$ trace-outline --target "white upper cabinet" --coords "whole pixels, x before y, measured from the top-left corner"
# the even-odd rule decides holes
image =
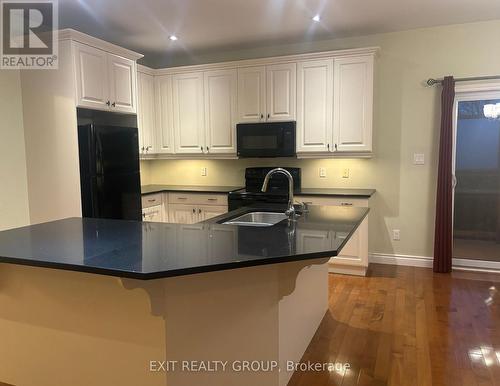
[[[296,100],[296,63],[287,63],[283,64],[279,64],[263,66],[247,67],[238,69],[238,123],[250,122],[273,121],[284,121],[295,120]]]
[[[76,42],[74,44],[77,104],[79,106],[94,109],[114,111],[128,113],[136,113],[136,88],[137,78],[136,65],[135,61],[120,56],[114,55],[100,49]]]
[[[305,61],[298,63],[297,80],[297,152],[328,152],[332,149],[333,89],[333,59]]]
[[[140,154],[152,154],[155,150],[155,113],[154,80],[154,76],[145,73],[139,72],[138,75],[138,116]]]
[[[171,75],[155,76],[155,97],[156,119],[156,151],[159,153],[174,153],[173,115],[172,77]]]
[[[116,55],[108,54],[109,84],[110,88],[110,92],[109,96],[111,104],[112,110],[128,113],[134,113],[137,111],[136,106],[136,62]]]
[[[265,120],[266,112],[266,70],[265,66],[255,66],[255,67],[238,68],[238,123],[253,122],[257,122]]]
[[[284,64],[279,64],[266,66],[266,84],[267,91],[266,95],[267,107],[267,121],[284,121],[295,120],[296,100],[296,63],[286,63]]]
[[[175,153],[200,154],[205,152],[204,146],[205,142],[203,91],[203,72],[190,73],[178,74],[172,76],[173,98],[173,123],[175,139]]]
[[[181,158],[193,157],[222,158],[235,157],[237,152],[236,124],[241,123],[297,121],[296,148],[298,157],[370,157],[372,149],[372,118],[374,58],[377,48],[368,48],[305,54],[280,58],[256,59],[247,61],[152,70],[140,66],[140,70],[154,75],[154,109],[155,119],[153,141],[154,154],[162,153]],[[97,87],[106,80],[86,84],[85,99],[101,105],[111,94]],[[93,52],[81,54],[87,68],[83,73],[99,72],[101,58]],[[124,64],[120,62],[108,77],[128,79]],[[127,87],[123,86],[120,92],[127,100]]]
[[[107,53],[99,49],[85,45],[75,43],[75,63],[76,75],[77,97],[77,105],[94,109],[108,109],[109,103],[108,70],[107,72]]]
[[[334,61],[334,109],[333,126],[335,147],[335,151],[340,152],[372,152],[372,115],[373,93],[373,67],[374,63],[372,54],[367,56],[336,58]]]
[[[204,73],[204,91],[206,143],[205,146],[205,153],[236,153],[236,130],[235,130],[237,111],[237,71],[233,69],[224,70],[208,71]]]

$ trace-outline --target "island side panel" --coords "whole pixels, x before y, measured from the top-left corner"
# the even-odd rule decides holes
[[[0,381],[15,385],[32,386],[53,386],[62,385],[85,386],[133,385],[154,386],[165,385],[165,373],[149,373],[149,360],[165,356],[165,326],[163,318],[151,315],[149,294],[142,290],[131,291],[124,288],[119,278],[74,272],[0,263]]]
[[[309,261],[302,261],[280,265],[279,270],[280,279],[279,326],[279,356],[282,370],[279,375],[279,386],[286,386],[294,371],[287,371],[287,361],[298,363],[301,359],[319,326],[328,309],[328,258]]]
[[[244,361],[277,361],[279,353],[279,288],[278,265],[267,265],[165,279],[166,360],[171,361],[220,361],[227,362],[227,368],[213,372],[188,370],[182,369],[180,363],[176,370],[167,373],[167,386],[190,386],[195,385],[218,386],[233,386],[278,385],[278,370],[266,372],[262,371],[239,371],[238,365]]]

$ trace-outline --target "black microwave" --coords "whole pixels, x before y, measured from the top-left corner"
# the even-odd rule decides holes
[[[275,122],[253,123],[245,123],[237,124],[237,155],[242,158],[247,157],[294,157],[296,154],[296,121],[290,121],[288,122]]]

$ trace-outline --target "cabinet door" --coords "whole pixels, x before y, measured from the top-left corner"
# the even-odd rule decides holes
[[[206,147],[205,151],[208,153],[236,153],[236,147],[235,130],[237,110],[237,74],[236,70],[231,69],[227,70],[209,71],[204,73],[204,91],[205,113]]]
[[[95,109],[108,110],[109,93],[108,86],[107,53],[103,51],[86,45],[75,43],[74,47],[77,95],[77,106]]]
[[[179,251],[178,255],[187,261],[197,262],[197,264],[202,265],[206,264],[208,261],[208,235],[202,224],[193,224],[191,225],[185,225],[180,227],[177,239],[177,246]]]
[[[238,235],[237,233],[238,229],[235,227],[229,227],[222,225],[220,226],[216,225],[212,225],[209,230],[208,235],[208,242],[209,258],[210,264],[227,261],[227,257],[232,256],[236,256],[238,252],[237,249],[237,239]]]
[[[198,220],[197,206],[178,204],[169,204],[168,217],[170,222],[175,223],[188,224],[192,224],[199,221]]]
[[[198,208],[199,217],[198,221],[204,221],[217,216],[227,213],[228,210],[227,206],[223,206],[203,205],[199,205]]]
[[[341,265],[359,266],[368,267],[368,217],[363,220],[363,221],[347,243],[342,249],[339,255],[331,259],[329,263]],[[336,232],[335,237],[341,239],[346,237],[348,233]]]
[[[266,112],[266,90],[265,86],[266,82],[266,70],[265,66],[258,66],[238,69],[238,123],[251,122],[257,122],[265,120]]]
[[[136,63],[132,60],[127,59],[116,55],[108,54],[109,82],[110,92],[111,110],[129,113],[136,113],[136,79],[137,75],[136,68]]]
[[[344,58],[334,59],[334,139],[336,146],[336,151],[341,152],[368,152],[372,151],[372,114],[373,92],[373,56],[362,56],[364,57]]]
[[[162,205],[158,205],[156,206],[155,206],[143,209],[143,221],[148,222],[162,222],[163,220],[163,207]]]
[[[174,75],[172,79],[173,91],[173,108],[175,152],[193,154],[204,153],[204,146],[205,142],[204,133],[205,133],[204,126],[203,81],[203,73],[199,72],[195,73],[191,73]]]
[[[303,229],[299,229],[297,232],[297,247],[298,253],[312,253],[320,251],[325,249],[329,249],[331,246],[330,232],[326,230],[323,231]]]
[[[160,153],[174,153],[173,115],[172,96],[172,75],[166,75],[164,76],[159,76],[155,78],[156,112],[156,139],[157,151]]]
[[[155,152],[154,140],[155,124],[154,93],[154,77],[151,75],[143,73],[138,73],[138,110],[139,140],[139,145],[141,154],[150,154]]]
[[[270,65],[266,67],[266,85],[267,91],[266,95],[267,107],[267,121],[282,121],[295,120],[296,102],[296,63],[287,63],[285,64]]]
[[[297,152],[329,152],[332,148],[333,93],[333,59],[322,60],[302,62],[298,62],[297,87]]]

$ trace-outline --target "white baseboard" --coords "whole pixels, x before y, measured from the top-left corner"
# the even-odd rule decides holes
[[[376,253],[371,253],[369,256],[369,262],[374,263],[396,265],[406,266],[423,267],[433,267],[433,258],[429,257],[409,255],[388,254]]]
[[[469,259],[462,259],[455,258],[453,261],[453,268],[460,270],[466,270],[486,272],[500,272],[500,262],[488,261],[481,261]]]
[[[396,265],[404,266],[423,267],[432,268],[433,264],[433,258],[431,257],[410,255],[371,253],[369,256],[369,262],[374,263]],[[453,261],[453,269],[458,270],[462,270],[484,272],[500,272],[500,262],[483,261],[468,259],[459,259],[455,258]]]

